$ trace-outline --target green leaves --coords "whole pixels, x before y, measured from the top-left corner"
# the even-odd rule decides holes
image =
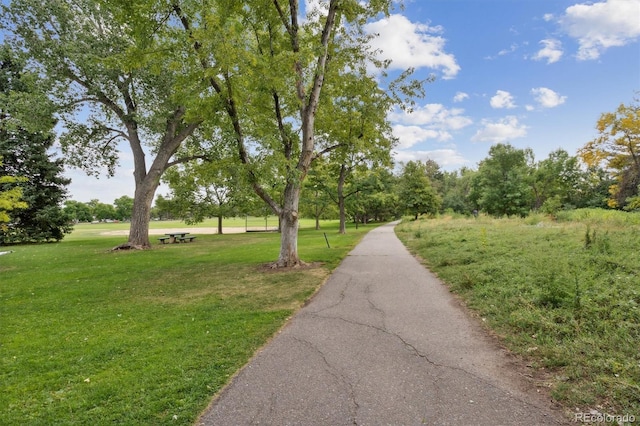
[[[581,159],[590,167],[602,165],[616,177],[617,185],[611,187],[611,197],[609,201],[609,206],[621,208],[625,206],[627,199],[638,195],[638,186],[640,182],[640,105],[636,104],[627,105],[621,104],[615,112],[603,113],[597,123],[599,134],[595,139],[587,143],[579,152]]]
[[[428,214],[432,215],[437,213],[440,207],[442,200],[433,187],[431,181],[427,175],[427,167],[421,162],[410,161],[405,165],[399,180],[399,198],[407,213],[413,214],[416,219],[421,214]]]
[[[490,214],[498,216],[509,216],[514,215],[525,216],[531,208],[533,197],[530,178],[532,169],[531,165],[532,157],[531,150],[517,149],[508,144],[496,144],[490,148],[489,157],[481,162],[477,173],[473,178],[471,199],[475,199],[481,209]]]

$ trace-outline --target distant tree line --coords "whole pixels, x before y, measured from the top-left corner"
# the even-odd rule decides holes
[[[117,199],[111,204],[100,202],[97,198],[87,202],[80,202],[72,200],[68,200],[64,202],[64,211],[72,222],[76,223],[81,222],[106,221],[112,220],[123,221],[130,221],[133,209],[133,198],[125,195]]]
[[[593,166],[586,167],[577,156],[570,156],[563,148],[550,153],[547,158],[536,162],[531,149],[517,149],[509,144],[496,144],[490,148],[488,157],[480,162],[477,169],[464,168],[454,171],[444,171],[434,160],[406,162],[397,169],[363,164],[346,179],[340,192],[338,187],[339,183],[326,164],[313,168],[302,190],[300,211],[302,216],[315,219],[318,224],[321,219],[342,219],[341,206],[346,220],[357,223],[392,220],[407,215],[414,217],[447,213],[470,215],[480,212],[495,216],[527,216],[531,211],[553,215],[559,210],[591,207],[610,208],[610,192],[616,181],[604,168]],[[203,195],[206,191],[197,185],[188,190],[184,186],[184,179],[176,179],[169,184],[173,191],[170,196],[157,198],[156,207],[167,206],[161,209],[167,216],[195,222],[218,215],[231,216],[241,212],[259,215],[260,206],[259,199],[251,201],[250,192],[220,188],[210,185],[207,190],[214,193],[227,189],[226,196],[213,200]],[[633,204],[626,203],[627,210]]]
[[[561,148],[552,152],[544,159],[536,162],[532,149],[520,149],[508,144],[496,144],[489,149],[488,156],[474,169],[464,167],[455,171],[445,171],[433,160],[407,162],[394,170],[388,161],[350,160],[347,174],[344,160],[320,159],[314,163],[301,191],[300,215],[315,219],[318,228],[321,219],[338,219],[359,224],[374,221],[389,221],[408,214],[414,217],[447,213],[470,215],[480,212],[495,216],[527,216],[531,211],[552,215],[561,210],[581,208],[613,208],[631,211],[640,210],[640,197],[638,193],[640,178],[640,117],[638,107],[621,105],[617,112],[603,114],[598,124],[600,134],[597,139],[588,143],[574,157]],[[194,223],[216,216],[221,229],[223,217],[270,215],[271,211],[228,162],[200,162],[188,167],[178,167],[167,173],[165,180],[171,189],[171,195],[157,197],[151,217],[162,219],[179,219]],[[134,199],[124,196],[114,201],[114,206],[99,203],[96,199],[89,203],[65,202],[65,212],[78,221],[114,219],[128,220]],[[276,198],[283,189],[276,176],[272,176],[271,195]]]

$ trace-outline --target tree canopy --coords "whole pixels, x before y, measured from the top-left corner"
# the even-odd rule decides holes
[[[597,123],[598,136],[580,149],[579,154],[583,161],[589,166],[603,165],[615,178],[617,182],[609,188],[611,196],[608,201],[609,206],[621,208],[625,206],[628,198],[638,196],[640,181],[640,106],[637,102],[629,105],[621,104],[615,112],[603,113]]]
[[[187,117],[187,109],[176,94],[193,91],[193,85],[181,79],[181,70],[175,67],[175,58],[166,54],[140,54],[142,48],[161,50],[162,35],[153,33],[164,18],[148,10],[132,8],[125,13],[116,3],[93,0],[80,0],[72,2],[57,0],[42,2],[30,0],[14,0],[8,6],[2,5],[2,28],[8,32],[8,41],[27,57],[30,65],[38,74],[39,84],[53,103],[47,113],[55,112],[62,128],[59,139],[68,164],[79,167],[94,175],[100,174],[104,169],[109,174],[113,173],[122,146],[128,146],[133,157],[135,192],[129,241],[130,246],[149,247],[148,226],[151,202],[163,172],[179,159],[171,159],[183,141],[193,133],[201,122],[195,117]],[[43,108],[37,99],[26,99],[22,109],[24,119]],[[31,126],[37,127],[39,121],[30,119]]]
[[[434,188],[428,174],[428,166],[424,163],[420,161],[409,161],[404,167],[399,179],[399,194],[400,202],[403,206],[406,213],[412,214],[416,218],[422,214],[434,214],[438,213],[442,202],[440,197]]]
[[[513,215],[526,216],[531,209],[533,200],[531,174],[533,167],[533,153],[531,149],[518,149],[509,144],[496,144],[490,148],[488,157],[480,162],[477,173],[473,177],[470,198],[475,201],[478,207],[490,214],[500,216],[509,216]]]

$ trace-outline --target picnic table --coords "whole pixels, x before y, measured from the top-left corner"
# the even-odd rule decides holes
[[[162,244],[169,243],[187,242],[191,242],[195,240],[196,236],[187,236],[191,233],[187,232],[174,232],[170,233],[166,233],[164,237],[160,237],[159,239]]]

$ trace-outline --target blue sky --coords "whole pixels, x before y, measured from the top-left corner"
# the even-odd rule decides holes
[[[388,53],[395,62],[419,67],[418,74],[436,73],[437,80],[427,86],[427,95],[412,116],[393,115],[395,135],[401,139],[395,158],[400,161],[431,158],[448,170],[475,166],[486,157],[491,144],[508,142],[519,148],[532,147],[538,161],[546,158],[550,152],[562,147],[574,156],[577,150],[596,136],[595,125],[601,113],[615,110],[619,104],[632,102],[640,88],[640,0],[611,0],[599,2],[528,0],[415,0],[407,3],[404,12],[375,25],[381,35],[379,47]],[[394,46],[385,43],[385,37],[394,39]],[[397,34],[404,34],[401,42]]]
[[[473,168],[487,156],[490,146],[496,143],[509,143],[518,148],[532,148],[538,161],[546,158],[550,152],[562,147],[572,155],[596,135],[595,125],[601,113],[615,110],[620,103],[631,103],[640,93],[640,0],[609,0],[596,2],[557,0],[405,0],[405,9],[370,24],[368,30],[379,35],[375,43],[382,56],[392,60],[392,67],[399,70],[415,66],[417,77],[436,76],[436,80],[426,86],[426,97],[419,100],[413,114],[393,113],[389,115],[400,143],[394,155],[397,161],[434,159],[444,170],[455,170],[464,166]],[[132,171],[126,150],[115,178],[95,180],[77,171],[69,171],[67,176],[72,177],[71,198],[82,202],[95,198],[108,203],[123,195],[133,195]],[[306,0],[308,8],[320,0]],[[166,188],[161,187],[158,193],[167,194]]]

